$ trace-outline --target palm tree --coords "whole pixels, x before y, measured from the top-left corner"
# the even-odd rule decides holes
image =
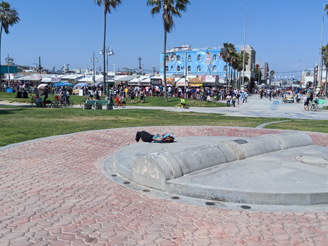
[[[0,67],[1,69],[1,43],[2,31],[5,30],[3,31],[7,34],[9,34],[9,26],[11,26],[19,22],[20,19],[19,19],[17,11],[15,9],[11,9],[11,7],[9,3],[2,1],[0,4],[0,18],[1,22],[0,33]],[[0,70],[0,81],[2,75]]]
[[[232,69],[231,73],[233,73],[233,87],[235,87],[235,72],[238,66],[238,61],[239,55],[236,49],[235,48],[232,52],[231,63],[231,69],[232,67],[231,71]],[[231,77],[232,79],[232,76]]]
[[[326,95],[327,93],[327,84],[328,80],[327,82],[328,76],[328,43],[327,45],[322,47],[322,54],[323,64],[325,65],[326,69],[326,77],[325,90]],[[326,6],[327,8],[327,5]]]
[[[226,61],[226,66],[229,65],[229,72],[230,74],[230,69],[232,58],[235,52],[235,46],[233,44],[226,42],[227,43],[223,43],[223,47],[221,48],[220,55],[222,58],[225,63]],[[227,78],[227,89],[228,87],[228,76]]]
[[[190,4],[189,0],[148,0],[147,3],[148,6],[155,6],[151,9],[151,13],[153,16],[161,12],[161,8],[163,11],[163,15],[162,13],[163,18],[164,34],[164,75],[165,97],[165,102],[167,102],[167,96],[166,75],[166,49],[167,37],[167,33],[170,33],[172,30],[174,25],[173,16],[176,16],[181,17],[181,15],[180,11],[181,11],[185,12],[186,10],[187,5]]]
[[[106,74],[105,67],[106,69],[105,58],[106,52],[105,48],[106,44],[106,19],[107,13],[111,13],[112,11],[112,10],[116,9],[117,6],[122,3],[122,0],[92,0],[99,6],[104,5],[104,34],[103,47],[102,52],[103,50],[103,69],[104,73],[103,82],[103,88],[105,88]],[[106,91],[106,96],[108,95],[108,91]]]

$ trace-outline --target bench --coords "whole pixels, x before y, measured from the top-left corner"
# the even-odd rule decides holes
[[[92,109],[90,108],[97,109],[102,109],[102,107],[103,105],[107,107],[105,109],[111,110],[113,109],[113,105],[110,100],[86,100],[86,102],[84,104],[83,109]]]

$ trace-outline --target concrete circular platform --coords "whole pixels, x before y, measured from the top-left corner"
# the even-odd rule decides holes
[[[176,154],[182,153],[192,155],[200,149],[200,153],[189,159],[190,163],[195,158],[205,158],[212,153],[208,149],[222,142],[229,142],[234,141],[238,142],[247,141],[251,142],[253,138],[243,136],[238,133],[238,137],[224,136],[194,137],[178,137],[176,142],[167,144],[136,143],[122,148],[106,159],[103,168],[109,175],[118,174],[129,182],[135,182],[134,187],[142,185],[154,188],[157,195],[161,192],[168,193],[159,196],[184,196],[234,204],[230,207],[240,207],[240,204],[256,205],[261,210],[261,205],[278,205],[280,210],[286,205],[290,211],[294,205],[297,211],[300,205],[304,209],[307,204],[311,210],[315,204],[317,208],[322,209],[328,205],[328,183],[327,179],[328,171],[328,148],[312,144],[312,138],[308,141],[300,139],[294,141],[305,142],[287,149],[256,155],[240,160],[233,160],[215,165],[200,168],[172,178],[166,178],[165,185],[161,187],[142,181],[149,178],[145,176],[137,177],[133,173],[133,167],[139,159],[149,155],[152,160],[157,155],[171,153]],[[145,170],[148,168],[142,165],[142,172],[154,172],[154,170]],[[256,133],[255,129],[250,129],[244,134],[249,136],[250,131]],[[192,165],[198,165],[198,160],[186,168],[193,169]],[[269,141],[266,136],[262,136],[263,141]],[[166,157],[165,165],[171,165]],[[260,138],[254,138],[254,142],[262,140]],[[295,132],[296,135],[307,134]],[[270,135],[276,137],[280,135]],[[254,147],[259,148],[259,145]],[[154,162],[149,165],[154,165]]]

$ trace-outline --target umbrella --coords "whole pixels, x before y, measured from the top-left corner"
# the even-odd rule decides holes
[[[41,89],[41,87],[47,87],[49,85],[47,84],[41,84],[36,88]]]
[[[66,82],[60,82],[53,85],[54,86],[73,86],[73,84]]]
[[[78,87],[91,86],[89,84],[85,83],[79,83],[75,85],[74,88]]]

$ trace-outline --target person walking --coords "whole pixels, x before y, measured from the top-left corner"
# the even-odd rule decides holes
[[[48,89],[46,86],[42,95],[44,95],[44,97],[43,104],[45,108],[46,106],[46,100],[48,97]]]
[[[247,99],[248,95],[247,91],[244,91],[244,102],[248,103],[247,102]]]

